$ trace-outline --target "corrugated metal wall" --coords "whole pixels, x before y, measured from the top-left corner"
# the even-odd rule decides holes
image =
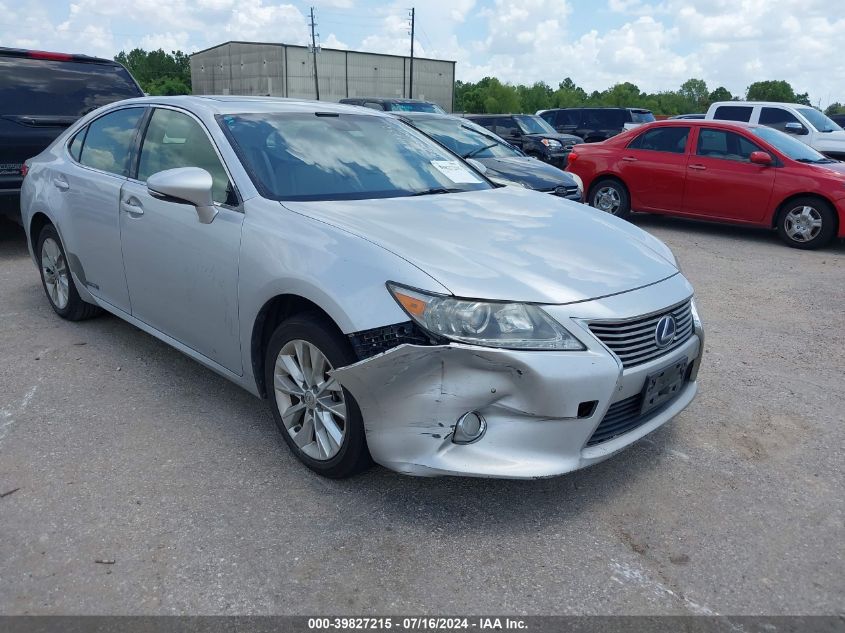
[[[193,94],[264,95],[313,99],[315,95],[312,56],[306,47],[277,44],[230,42],[192,55],[190,59]],[[404,57],[328,49],[322,49],[317,55],[320,96],[322,100],[335,101],[348,96],[409,97],[410,58]],[[414,97],[436,102],[448,111],[452,110],[454,79],[454,62],[414,58]]]

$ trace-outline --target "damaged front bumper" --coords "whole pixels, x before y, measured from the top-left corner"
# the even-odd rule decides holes
[[[624,295],[579,304],[563,313],[565,306],[545,308],[583,341],[587,349],[582,352],[520,351],[456,344],[430,346],[405,344],[332,373],[355,398],[362,412],[369,450],[375,462],[402,473],[427,476],[448,475],[514,478],[535,478],[559,475],[604,460],[673,418],[689,404],[696,393],[703,332],[696,317],[695,333],[681,346],[650,362],[627,369],[586,329],[586,320],[620,314],[634,316],[666,306],[666,291],[692,293],[687,284],[670,280]],[[632,430],[596,445],[587,444],[612,404],[635,398],[642,390],[648,375],[684,357],[691,365],[686,381],[670,401],[642,417]],[[455,423],[466,412],[478,412],[486,422],[486,432],[476,441],[465,445],[452,442]]]

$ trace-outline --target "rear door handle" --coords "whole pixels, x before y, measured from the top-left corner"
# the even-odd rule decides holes
[[[56,188],[62,191],[67,191],[70,187],[66,180],[62,178],[57,177],[53,179],[53,183]]]
[[[628,156],[624,157],[620,160],[627,162],[636,162],[638,159],[634,157],[631,157]]]
[[[702,170],[706,170],[706,166],[698,164],[692,164],[694,165],[689,165],[689,169]]]
[[[139,200],[133,196],[123,200],[121,203],[121,207],[125,212],[134,216],[139,216],[144,214],[143,208]]]

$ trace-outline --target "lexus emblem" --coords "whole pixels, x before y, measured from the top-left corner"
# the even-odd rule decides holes
[[[658,322],[655,331],[655,341],[658,347],[662,348],[672,343],[675,337],[676,331],[676,323],[674,317],[671,315],[665,315]]]

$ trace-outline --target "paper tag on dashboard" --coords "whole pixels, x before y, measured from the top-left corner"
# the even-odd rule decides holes
[[[432,160],[430,164],[434,167],[450,180],[455,183],[478,183],[482,181],[470,171],[457,161],[447,160]]]

